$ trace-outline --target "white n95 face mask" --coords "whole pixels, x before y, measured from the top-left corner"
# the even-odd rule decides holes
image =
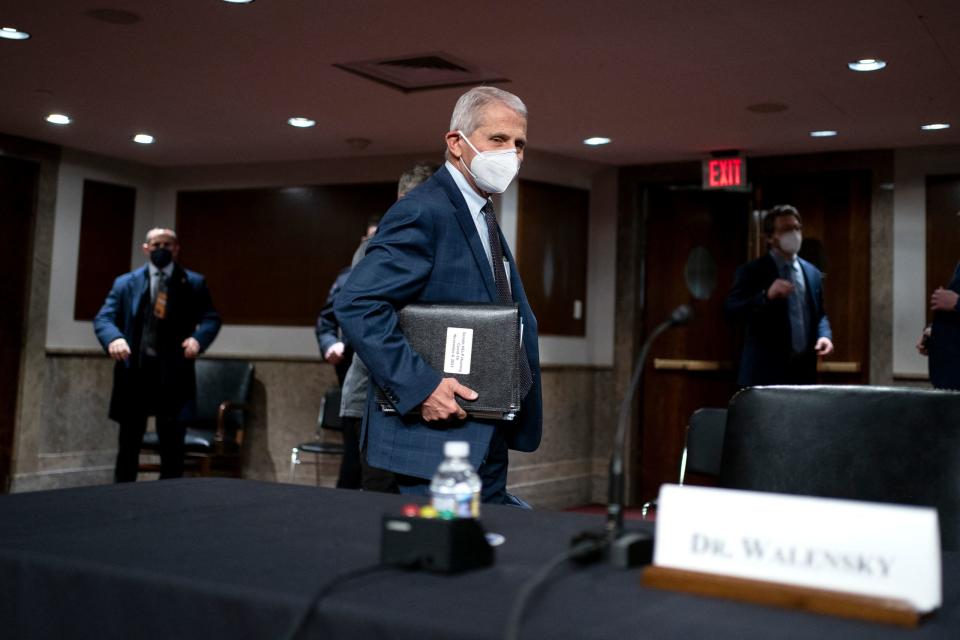
[[[502,193],[507,189],[519,170],[520,162],[516,149],[494,150],[479,152],[462,131],[457,132],[476,154],[469,166],[464,165],[480,189],[488,193]],[[464,163],[461,156],[460,161]]]
[[[800,231],[790,231],[782,234],[779,239],[779,245],[781,250],[788,255],[796,255],[801,247],[802,241],[802,236]]]

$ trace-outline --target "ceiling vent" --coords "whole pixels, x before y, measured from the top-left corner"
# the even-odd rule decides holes
[[[333,65],[347,71],[406,92],[472,85],[508,82],[501,74],[466,62],[446,53],[438,52],[338,64]]]

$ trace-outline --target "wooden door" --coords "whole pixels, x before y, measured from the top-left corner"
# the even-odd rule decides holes
[[[725,407],[735,390],[734,363],[738,356],[733,327],[723,317],[723,302],[733,280],[735,270],[746,254],[751,205],[749,194],[647,187],[643,326],[638,335],[645,336],[680,304],[691,303],[695,316],[688,325],[672,329],[660,337],[651,348],[640,395],[640,438],[634,438],[632,483],[634,502],[641,502],[655,496],[660,484],[677,481],[687,422],[692,412],[701,407]],[[708,300],[692,300],[684,278],[685,266],[691,251],[699,247],[706,249],[717,265],[717,286]]]
[[[0,155],[0,236],[4,241],[4,250],[0,252],[0,322],[0,491],[7,492],[10,481],[21,357],[25,333],[25,315],[32,231],[39,166],[34,163]]]
[[[947,175],[943,176],[927,176],[926,183],[926,301],[936,288],[948,286],[960,256],[960,175]],[[927,322],[932,321],[932,313],[927,309]],[[918,336],[921,328],[917,328]]]

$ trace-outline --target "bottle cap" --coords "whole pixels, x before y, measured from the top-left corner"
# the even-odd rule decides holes
[[[470,450],[469,443],[464,441],[447,441],[444,446],[444,455],[447,457],[468,457]]]

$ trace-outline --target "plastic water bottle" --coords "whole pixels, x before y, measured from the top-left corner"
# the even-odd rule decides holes
[[[456,518],[479,518],[481,481],[469,461],[469,443],[461,441],[447,441],[444,446],[445,459],[439,466],[431,482],[430,489],[433,506],[442,517],[449,511]]]

